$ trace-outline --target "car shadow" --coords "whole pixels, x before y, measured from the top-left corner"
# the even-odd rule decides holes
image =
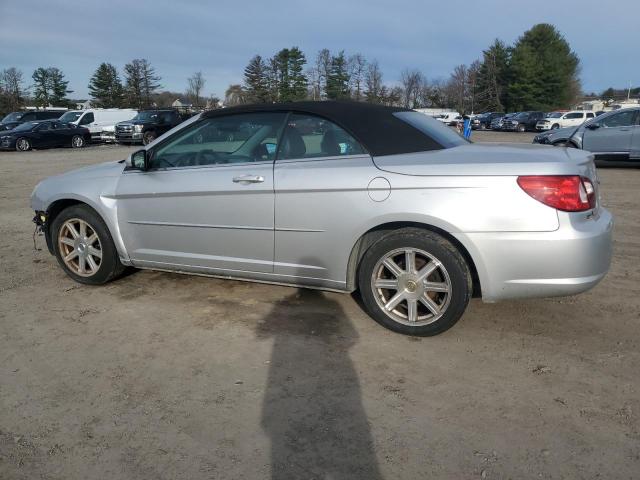
[[[274,339],[262,410],[262,427],[271,440],[271,479],[331,479],[360,478],[372,480],[381,479],[368,420],[363,406],[358,376],[348,350],[357,343],[358,335],[341,306],[318,291],[299,289],[293,294],[277,302],[258,327],[256,334],[261,339]]]

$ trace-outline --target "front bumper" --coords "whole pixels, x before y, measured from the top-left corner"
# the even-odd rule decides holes
[[[537,124],[536,126],[536,130],[541,131],[547,131],[551,129],[551,124]]]
[[[490,302],[507,299],[564,296],[577,294],[590,289],[603,279],[611,263],[613,218],[607,210],[600,208],[593,211],[576,213],[558,212],[560,227],[554,232],[516,232],[470,233],[455,235],[468,249],[476,265],[480,279],[483,301]]]
[[[133,143],[142,142],[143,134],[142,132],[134,132],[130,133],[116,133],[115,138],[118,143]]]

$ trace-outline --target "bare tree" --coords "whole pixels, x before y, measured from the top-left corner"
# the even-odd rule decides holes
[[[23,86],[23,72],[13,67],[0,71],[0,92],[3,98],[3,103],[5,103],[9,111],[17,110],[23,105],[26,92]]]
[[[201,71],[198,71],[188,78],[188,83],[187,96],[191,98],[197,108],[200,104],[200,98],[206,82]]]
[[[361,101],[364,97],[364,92],[365,76],[367,64],[366,60],[362,54],[357,53],[349,57],[348,62],[348,67],[350,82],[351,97],[357,101]]]
[[[330,74],[332,58],[330,51],[326,48],[319,51],[316,58],[315,66],[317,83],[316,87],[319,99],[323,99],[327,98],[327,80]]]
[[[225,93],[225,97],[224,104],[227,106],[231,106],[240,105],[246,103],[247,99],[246,93],[240,84],[231,84],[227,89]]]
[[[381,103],[383,85],[382,82],[382,74],[377,60],[368,63],[365,75],[365,95],[366,101],[373,103]]]
[[[417,70],[404,69],[401,74],[401,81],[403,93],[402,94],[402,105],[406,108],[414,108],[418,107],[419,100],[422,88],[423,80],[423,75]]]
[[[467,67],[463,64],[462,64],[455,67],[446,85],[447,95],[454,105],[457,110],[461,113],[466,113],[468,88],[467,75]]]

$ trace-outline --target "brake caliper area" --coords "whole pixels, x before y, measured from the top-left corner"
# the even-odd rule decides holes
[[[35,224],[35,229],[33,233],[33,240],[34,250],[38,250],[36,243],[36,236],[44,236],[45,231],[45,227],[47,223],[48,217],[47,213],[42,211],[36,211],[34,216],[32,220]]]

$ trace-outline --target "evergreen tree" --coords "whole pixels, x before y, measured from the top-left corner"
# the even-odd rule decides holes
[[[495,111],[504,112],[507,106],[507,98],[509,83],[509,75],[510,49],[501,41],[497,38],[488,49],[483,51],[483,59],[479,71],[476,85],[478,101],[478,111]]]
[[[37,106],[64,106],[68,104],[66,97],[68,93],[73,93],[68,88],[68,81],[64,80],[64,75],[62,71],[55,67],[47,67],[49,68],[38,67],[34,72],[32,76],[34,83],[34,101]]]
[[[260,55],[255,55],[250,61],[244,71],[244,80],[245,90],[248,100],[255,103],[266,103],[270,101],[268,68]]]
[[[288,59],[289,79],[289,100],[302,100],[306,98],[307,94],[308,79],[304,72],[304,67],[306,63],[306,58],[302,51],[297,47],[292,47],[289,51]]]
[[[346,59],[343,50],[338,55],[331,58],[331,62],[329,74],[326,83],[326,87],[327,97],[330,99],[340,99],[349,98],[349,78]]]
[[[511,81],[508,91],[510,108],[517,110],[542,110],[546,111],[569,106],[579,88],[579,82],[577,76],[579,64],[579,60],[566,41],[553,25],[546,24],[538,24],[522,35],[514,47],[511,59]]]
[[[112,108],[121,106],[123,93],[123,88],[117,72],[116,67],[108,63],[102,63],[95,72],[90,80],[88,88],[92,99],[92,105],[101,108]]]

